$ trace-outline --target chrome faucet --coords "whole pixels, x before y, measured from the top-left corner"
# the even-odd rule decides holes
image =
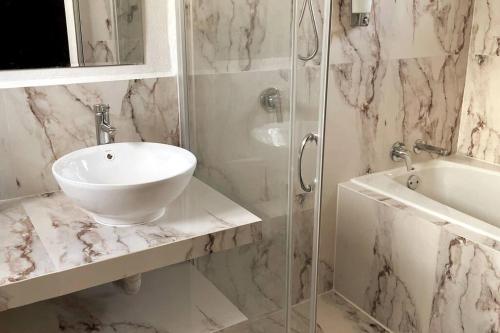
[[[450,151],[444,148],[434,146],[427,144],[424,140],[418,139],[420,140],[416,140],[416,141],[413,148],[414,152],[418,154],[422,152],[423,151],[430,153],[435,154],[442,156],[446,156],[450,155]]]
[[[276,113],[276,121],[279,123],[283,122],[283,118],[281,100],[280,91],[276,88],[268,88],[261,93],[260,98],[260,103],[262,108],[269,113]]]
[[[391,159],[396,162],[403,160],[405,161],[406,167],[408,172],[414,170],[412,166],[412,162],[411,158],[410,153],[404,144],[405,143],[397,142],[392,146],[392,148],[390,152]]]
[[[114,143],[115,136],[117,129],[111,126],[109,114],[109,109],[110,109],[109,105],[101,104],[97,104],[92,107],[95,113],[96,129],[97,144],[102,145],[112,143]]]

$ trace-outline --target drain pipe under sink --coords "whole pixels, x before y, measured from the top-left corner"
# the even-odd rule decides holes
[[[122,290],[125,294],[129,295],[133,295],[137,294],[140,290],[142,279],[142,274],[136,274],[113,282],[116,286]]]

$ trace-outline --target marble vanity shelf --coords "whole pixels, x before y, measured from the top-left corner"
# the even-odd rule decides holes
[[[169,208],[165,217],[152,224],[121,228],[106,227],[98,224],[82,210],[77,207],[61,192],[4,201],[0,201],[0,311],[67,294],[143,272],[149,271],[209,254],[258,241],[262,238],[261,219],[225,197],[194,177],[186,190]]]

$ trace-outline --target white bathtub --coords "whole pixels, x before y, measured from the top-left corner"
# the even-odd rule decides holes
[[[408,173],[404,167],[360,177],[353,179],[352,182],[365,188],[396,200],[450,223],[454,224],[487,237],[500,243],[500,167],[459,156],[454,156],[446,159],[431,161],[414,165],[415,170]],[[412,174],[420,176],[421,182],[416,190],[412,190],[407,187],[407,179]]]

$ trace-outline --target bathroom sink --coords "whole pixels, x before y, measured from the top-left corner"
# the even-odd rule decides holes
[[[79,206],[90,213],[96,221],[102,224],[114,226],[124,226],[150,222],[158,219],[165,214],[167,206],[181,194],[190,181],[197,163],[196,158],[191,152],[174,146],[154,143],[117,143],[96,146],[79,150],[68,154],[57,160],[52,167],[53,173],[62,190],[70,198]]]

